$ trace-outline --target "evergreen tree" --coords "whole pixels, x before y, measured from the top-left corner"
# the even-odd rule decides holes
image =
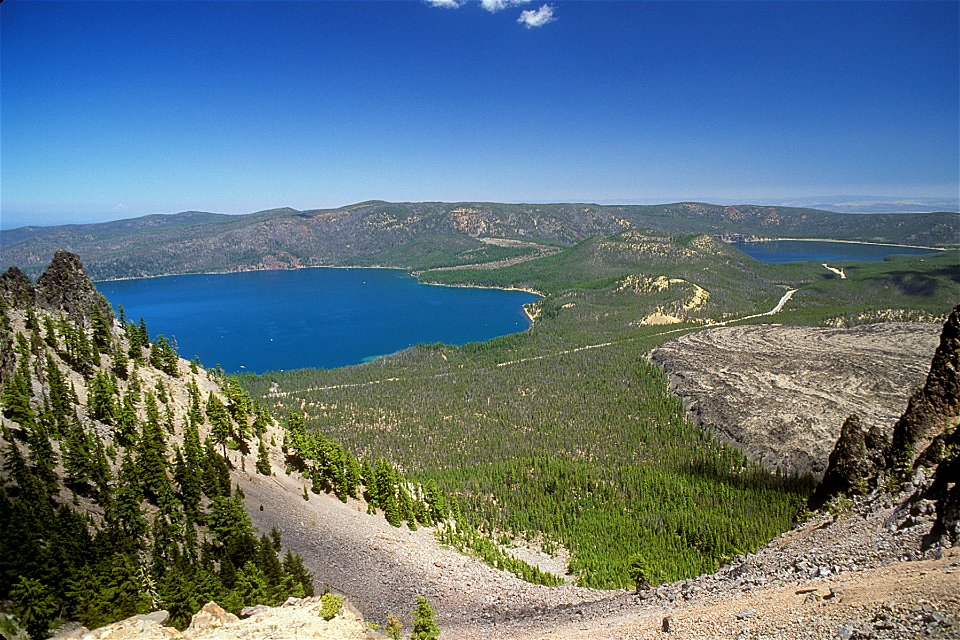
[[[150,352],[150,364],[159,370],[173,377],[179,377],[179,359],[175,349],[164,335],[158,335],[151,347]]]
[[[54,418],[54,435],[61,435],[67,424],[68,416],[74,415],[74,406],[77,402],[76,394],[72,392],[52,355],[46,353],[45,368],[52,414]]]
[[[74,491],[80,494],[85,495],[89,488],[89,481],[91,477],[91,462],[93,451],[93,446],[89,435],[83,428],[78,419],[74,416],[69,422],[65,436],[62,441],[63,461],[69,483]]]
[[[106,315],[98,304],[94,304],[91,311],[90,318],[92,333],[92,347],[101,353],[106,353],[110,345],[111,335],[111,326],[109,317]]]
[[[156,504],[162,496],[172,491],[166,471],[167,464],[166,457],[166,444],[163,432],[159,422],[159,412],[154,395],[148,391],[145,395],[146,420],[142,426],[142,430],[137,445],[137,464],[139,468],[144,495]]]
[[[378,503],[384,512],[384,516],[390,524],[396,527],[400,526],[402,522],[403,516],[400,511],[398,501],[396,495],[396,490],[393,470],[390,464],[385,460],[381,459],[378,463],[377,468],[377,479]]]
[[[237,574],[236,583],[234,589],[244,605],[249,606],[260,604],[272,603],[269,594],[269,586],[262,570],[254,562],[247,561]]]
[[[313,597],[315,594],[313,583],[313,576],[305,567],[303,559],[300,555],[292,553],[288,550],[284,556],[282,566],[285,573],[293,578],[295,582],[300,584],[304,593],[304,597]]]
[[[206,409],[207,418],[211,426],[211,434],[213,441],[222,446],[223,456],[226,460],[226,443],[232,432],[230,416],[225,407],[218,397],[211,391],[208,398]]]
[[[128,451],[124,455],[118,475],[118,484],[115,494],[115,506],[116,510],[113,520],[120,533],[125,544],[124,548],[137,548],[138,542],[142,535],[146,532],[147,526],[141,504],[143,497],[143,483],[138,466]]]
[[[11,591],[10,596],[14,604],[14,612],[23,626],[34,640],[45,640],[48,635],[48,630],[55,617],[57,609],[54,595],[46,585],[37,580],[22,576]]]
[[[117,414],[117,389],[115,384],[108,376],[101,372],[97,372],[88,384],[88,413],[91,418],[111,425],[116,422]]]
[[[435,614],[433,608],[426,599],[421,596],[417,596],[416,604],[412,612],[413,623],[411,636],[411,640],[436,640],[439,636],[440,630],[434,618]]]
[[[139,397],[135,395],[133,390],[129,388],[124,395],[122,402],[116,413],[116,418],[114,426],[114,435],[119,446],[127,447],[133,445],[137,437],[137,411],[136,406],[139,402]]]
[[[262,475],[272,475],[272,471],[267,447],[261,437],[258,442],[258,453],[256,465],[256,472]]]
[[[203,461],[203,492],[211,499],[222,496],[229,496],[230,487],[229,478],[229,470],[223,457],[216,451],[212,439],[208,437],[205,441]]]
[[[44,341],[52,348],[59,350],[59,343],[57,331],[52,318],[48,315],[43,315],[43,325]]]

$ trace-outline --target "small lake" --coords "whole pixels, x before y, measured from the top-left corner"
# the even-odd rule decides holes
[[[802,261],[830,262],[849,261],[882,261],[885,257],[895,254],[908,254],[913,255],[937,253],[933,250],[920,248],[847,242],[777,240],[775,241],[747,242],[732,243],[735,247],[757,260],[762,262],[779,263]]]
[[[420,343],[442,342],[456,345],[525,330],[531,325],[522,307],[538,297],[522,291],[423,285],[402,270],[314,268],[282,271],[260,271],[213,275],[197,274],[95,283],[113,306],[123,305],[128,320],[137,321],[143,316],[152,338],[159,334],[176,338],[180,356],[191,360],[196,354],[206,368],[221,365],[227,372],[259,372],[310,367],[329,368],[355,364]]]

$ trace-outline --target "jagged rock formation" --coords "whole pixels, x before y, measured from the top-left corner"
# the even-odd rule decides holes
[[[856,491],[865,492],[867,481],[875,476],[884,466],[885,459],[884,452],[889,445],[889,438],[882,429],[875,425],[869,431],[864,428],[858,416],[854,414],[847,418],[841,429],[841,434],[829,459],[828,469],[809,502],[809,506],[814,509],[820,509],[831,496],[850,493]]]
[[[911,396],[906,410],[893,427],[891,437],[876,427],[866,434],[855,417],[848,419],[830,458],[830,463],[824,478],[810,502],[811,508],[819,508],[835,496],[865,492],[869,485],[875,487],[888,477],[896,481],[908,482],[908,488],[917,488],[911,502],[930,500],[936,503],[937,520],[931,535],[931,542],[945,535],[955,542],[960,536],[960,489],[957,484],[960,473],[960,437],[957,427],[960,422],[960,305],[957,305],[945,323],[925,384]],[[933,474],[924,474],[923,469],[931,469]]]
[[[960,413],[960,304],[954,310],[944,325],[939,344],[924,386],[912,395],[906,411],[894,427],[892,447],[888,455],[888,463],[893,464],[910,465],[923,463],[927,466],[939,463],[942,458],[943,440],[956,428],[957,418]]]
[[[96,289],[86,273],[78,255],[59,249],[54,255],[52,262],[39,278],[35,289],[38,302],[45,308],[56,311],[63,310],[73,321],[79,321],[90,316],[96,308],[106,318],[113,319],[112,307]]]

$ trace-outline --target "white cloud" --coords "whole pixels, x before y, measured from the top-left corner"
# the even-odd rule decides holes
[[[529,3],[532,0],[480,0],[481,6],[486,10],[492,13],[515,6],[517,6]]]
[[[530,28],[540,27],[556,20],[553,6],[545,4],[536,10],[525,10],[521,12],[518,22],[522,23],[525,27]]]
[[[466,0],[425,0],[426,3],[434,7],[441,8],[452,9],[456,9],[460,7],[464,4]]]

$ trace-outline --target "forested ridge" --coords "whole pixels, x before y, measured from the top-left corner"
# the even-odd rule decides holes
[[[151,339],[144,319],[134,322],[114,313],[88,280],[76,256],[61,251],[35,286],[15,268],[0,276],[0,400],[2,404],[0,456],[0,601],[8,601],[17,620],[35,638],[45,638],[56,620],[73,620],[92,628],[136,614],[162,609],[170,613],[170,624],[182,629],[205,602],[215,601],[232,613],[254,604],[279,605],[289,598],[314,595],[313,579],[300,556],[284,550],[280,531],[259,532],[254,529],[240,491],[231,486],[231,464],[251,464],[261,476],[287,472],[272,463],[279,458],[304,478],[313,491],[371,500],[368,511],[397,525],[437,524],[449,518],[447,502],[434,485],[414,485],[384,460],[363,466],[337,443],[304,431],[295,413],[282,426],[232,379],[180,359],[174,341],[161,335]]]
[[[749,205],[723,206],[692,202],[655,205],[602,205],[581,203],[521,204],[470,202],[395,203],[372,201],[332,209],[298,210],[283,208],[242,215],[223,215],[197,212],[157,215],[97,224],[31,227],[0,231],[5,258],[32,276],[39,275],[55,248],[78,252],[94,280],[180,273],[218,272],[315,266],[389,266],[420,270],[446,266],[476,264],[538,253],[534,247],[489,245],[483,240],[510,239],[552,246],[571,246],[592,237],[606,237],[628,229],[656,229],[663,233],[708,234],[718,236],[829,238],[956,248],[960,230],[960,214],[947,212],[908,214],[844,214],[812,209]]]

